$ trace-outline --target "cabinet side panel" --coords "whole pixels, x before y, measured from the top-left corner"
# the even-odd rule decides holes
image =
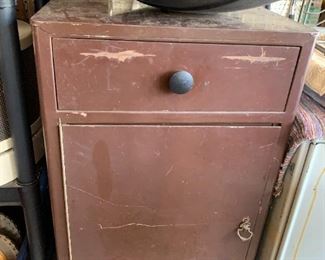
[[[67,233],[65,212],[63,187],[59,136],[58,125],[58,121],[56,113],[56,101],[52,57],[51,36],[38,27],[34,27],[33,29],[37,71],[39,91],[40,95],[41,114],[44,131],[46,154],[48,170],[49,184],[52,211],[56,243],[57,255],[58,259],[62,260],[69,259],[69,255]]]

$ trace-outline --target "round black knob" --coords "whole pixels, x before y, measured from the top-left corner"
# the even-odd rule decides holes
[[[188,92],[193,88],[194,82],[193,76],[188,72],[186,71],[178,71],[172,75],[169,81],[169,87],[171,91],[177,94],[184,94]]]

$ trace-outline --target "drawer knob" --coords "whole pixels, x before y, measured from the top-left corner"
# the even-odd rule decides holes
[[[169,81],[169,87],[171,91],[177,94],[184,94],[188,92],[193,88],[194,82],[193,76],[188,72],[186,71],[178,71],[172,75]]]

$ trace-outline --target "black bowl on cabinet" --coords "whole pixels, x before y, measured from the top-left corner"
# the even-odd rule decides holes
[[[218,11],[231,11],[245,9],[265,5],[269,3],[276,1],[274,0],[138,0],[146,4],[154,6],[159,8],[171,10],[191,10],[214,9]]]

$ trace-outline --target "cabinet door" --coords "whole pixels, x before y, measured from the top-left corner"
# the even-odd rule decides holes
[[[66,194],[66,205],[71,254],[73,259],[83,259],[188,260],[244,259],[251,242],[241,242],[236,233],[237,227],[245,216],[250,216],[253,232],[261,232],[253,228],[258,215],[268,174],[274,163],[274,149],[277,144],[280,127],[204,126],[73,126],[62,126],[62,155]]]

